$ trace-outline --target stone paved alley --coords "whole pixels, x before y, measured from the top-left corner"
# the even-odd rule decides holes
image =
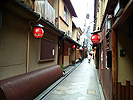
[[[100,88],[99,90],[98,78],[96,72],[96,70],[94,66],[94,62],[92,60],[90,64],[89,64],[87,59],[85,59],[69,76],[60,84],[58,86],[55,90],[44,98],[42,99],[45,100],[104,100],[103,96],[101,94],[103,93],[99,92],[102,90]]]

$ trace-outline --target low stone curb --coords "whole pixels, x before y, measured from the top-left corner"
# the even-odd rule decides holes
[[[62,77],[54,83],[44,91],[38,96],[33,100],[45,100],[46,97],[53,91],[57,88],[59,84],[63,82],[63,79],[64,81],[67,77],[69,75],[82,63],[80,63],[76,66],[70,66],[73,68],[71,68],[67,71],[64,73],[63,72],[63,77]]]

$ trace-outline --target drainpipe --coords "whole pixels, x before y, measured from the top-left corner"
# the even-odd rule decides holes
[[[59,12],[60,4],[59,6],[60,1],[58,0],[58,26],[57,26],[59,30]]]
[[[31,29],[28,33],[27,37],[27,41],[26,52],[26,73],[28,73],[29,65],[29,38],[31,31]]]
[[[59,60],[60,52],[59,54],[60,48],[60,41],[65,39],[65,34],[64,32],[63,36],[58,38],[58,60],[57,64],[59,65]],[[63,47],[62,50],[63,52]],[[62,46],[62,45],[61,44],[61,46]],[[63,55],[62,54],[62,56],[63,56]],[[62,59],[63,61],[63,58]],[[63,66],[63,63],[62,64]]]

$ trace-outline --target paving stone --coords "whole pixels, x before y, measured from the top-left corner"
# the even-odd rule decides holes
[[[44,99],[47,100],[101,100],[101,98],[99,90],[99,86],[97,81],[97,77],[95,73],[96,71],[94,70],[96,70],[93,63],[89,64],[87,59],[83,61],[82,64],[77,67],[63,82],[49,95]]]
[[[87,94],[92,95],[96,95],[96,92],[93,90],[89,90],[88,88],[87,93]]]

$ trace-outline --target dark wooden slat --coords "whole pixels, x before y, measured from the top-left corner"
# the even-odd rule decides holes
[[[125,100],[125,95],[126,97],[125,92],[126,86],[122,86],[121,96],[121,100]]]
[[[133,85],[130,85],[130,100],[133,100]]]
[[[111,30],[112,36],[111,35],[112,39],[111,37],[112,45],[112,72],[113,84],[112,82],[113,88],[112,86],[113,90],[112,88],[113,92],[113,100],[117,100],[117,86],[118,72],[117,59],[117,47],[116,49],[117,45],[117,41],[116,37],[117,39],[115,31],[113,29]],[[113,20],[112,19],[112,21],[113,21]]]
[[[118,28],[122,23],[124,23],[127,18],[132,14],[133,10],[133,1],[131,0],[129,0],[129,1],[125,7],[119,19],[116,21],[115,22],[112,27],[114,29]]]
[[[130,100],[130,81],[126,81],[126,100]]]
[[[121,84],[122,83],[118,82],[118,100],[121,100]]]

